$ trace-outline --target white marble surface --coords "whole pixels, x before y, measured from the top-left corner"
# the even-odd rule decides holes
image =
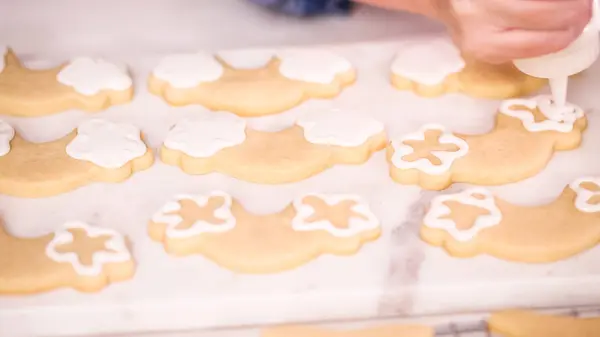
[[[517,306],[558,306],[600,303],[600,247],[560,263],[537,265],[509,263],[485,256],[467,260],[451,259],[443,251],[422,244],[416,236],[423,206],[435,193],[395,184],[389,179],[383,153],[379,153],[363,166],[336,167],[301,183],[278,186],[259,186],[218,175],[190,176],[160,163],[122,184],[94,184],[57,197],[31,200],[0,196],[0,211],[13,234],[35,236],[52,230],[64,221],[75,219],[117,229],[132,237],[138,270],[134,280],[111,286],[99,294],[86,295],[70,290],[61,290],[31,297],[0,297],[0,336],[37,335],[76,335],[205,328],[284,323],[478,311]],[[419,19],[370,10],[360,11],[356,17],[301,21],[266,13],[239,0],[153,1],[0,1],[0,42],[10,44],[30,66],[44,67],[78,55],[101,56],[130,65],[138,89],[134,102],[93,115],[74,110],[50,117],[31,119],[8,118],[25,137],[38,142],[62,137],[87,118],[98,117],[134,123],[142,129],[152,147],[159,147],[169,127],[180,119],[204,108],[198,107],[172,108],[145,90],[145,78],[161,56],[167,53],[203,49],[212,50],[263,45],[343,43],[334,49],[349,58],[359,70],[359,81],[333,101],[313,100],[282,114],[248,121],[251,127],[275,130],[291,124],[303,112],[330,108],[347,109],[374,116],[384,122],[392,137],[413,131],[426,122],[438,122],[458,132],[486,132],[491,126],[498,102],[475,100],[458,94],[432,100],[393,90],[388,82],[390,60],[400,40],[440,29]],[[234,274],[199,256],[175,259],[166,255],[159,244],[149,241],[145,231],[148,217],[175,193],[204,192],[214,188],[227,190],[254,212],[275,212],[303,192],[356,192],[367,198],[384,225],[384,235],[352,257],[323,256],[295,270],[271,275],[253,276]],[[600,158],[597,154],[600,143],[600,102],[594,88],[599,85],[600,63],[572,82],[570,100],[587,109],[590,126],[581,149],[558,154],[540,175],[519,183],[491,189],[501,197],[516,203],[533,204],[553,200],[566,184],[578,176],[600,174]],[[394,38],[392,42],[346,43]]]

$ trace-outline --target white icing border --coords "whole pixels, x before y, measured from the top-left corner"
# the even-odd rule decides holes
[[[584,177],[576,180],[569,184],[569,187],[576,193],[575,206],[579,211],[586,213],[591,213],[600,212],[600,204],[590,204],[589,201],[592,197],[600,195],[600,191],[598,192],[591,191],[581,187],[581,184],[585,182],[589,182],[600,186],[600,177]]]
[[[104,265],[111,263],[119,263],[131,260],[131,255],[127,247],[124,237],[119,233],[111,229],[92,226],[80,221],[72,221],[64,224],[63,228],[54,232],[54,237],[47,245],[45,251],[46,255],[55,262],[71,264],[76,273],[83,276],[98,276],[102,271]],[[115,252],[103,251],[95,252],[92,257],[92,265],[86,266],[80,262],[78,253],[74,252],[61,253],[55,250],[59,246],[74,242],[74,235],[68,230],[77,229],[84,230],[89,238],[93,238],[103,236],[108,236],[112,237],[105,242],[105,248]]]
[[[237,220],[231,212],[232,198],[229,194],[221,191],[213,191],[209,194],[197,195],[184,194],[176,196],[173,200],[168,202],[156,213],[152,216],[152,222],[159,223],[167,225],[166,234],[167,238],[187,238],[199,235],[205,233],[222,233],[232,230],[236,225]],[[176,227],[184,220],[181,216],[173,214],[165,214],[182,209],[179,201],[184,200],[188,200],[192,201],[201,207],[206,205],[211,197],[222,197],[224,201],[223,205],[214,210],[213,216],[224,221],[224,224],[214,224],[201,220],[196,221],[193,225],[186,229],[177,229]]]
[[[563,107],[557,107],[552,104],[552,97],[547,95],[541,95],[528,99],[511,99],[502,101],[499,110],[502,114],[520,119],[524,127],[530,132],[555,131],[567,133],[572,131],[577,120],[585,116],[585,114],[581,107],[568,103]],[[537,109],[548,119],[536,123],[534,115],[530,110]],[[527,110],[516,110],[511,108],[520,105],[525,106]]]
[[[324,84],[329,84],[333,82],[337,75],[347,72],[353,69],[352,64],[345,58],[330,51],[321,49],[288,49],[276,53],[280,61],[279,73],[288,79],[311,83]]]
[[[56,78],[58,82],[64,85],[72,87],[75,91],[83,95],[92,96],[97,94],[105,90],[124,91],[132,87],[133,81],[125,68],[101,59],[95,59],[87,57],[80,57],[72,60],[60,70]]]
[[[495,203],[495,199],[491,192],[483,188],[472,188],[458,193],[438,196],[432,200],[430,207],[424,218],[423,223],[426,227],[440,229],[447,231],[456,241],[464,242],[472,240],[481,230],[498,225],[502,220],[502,213]],[[449,201],[455,201],[467,205],[479,207],[488,210],[491,214],[479,216],[475,221],[472,227],[466,230],[461,230],[456,227],[456,223],[451,219],[441,219],[441,216],[451,215],[451,209],[443,203]],[[483,200],[474,197],[475,194],[484,196]]]
[[[296,121],[296,125],[302,127],[304,131],[304,136],[307,141],[314,144],[339,146],[346,147],[355,147],[363,145],[372,137],[385,131],[384,124],[368,116],[351,113],[344,113],[337,111],[329,112],[315,112],[303,115]]]
[[[319,194],[307,194],[293,200],[293,206],[296,210],[296,214],[292,221],[292,228],[297,231],[313,231],[324,230],[337,237],[350,237],[365,231],[376,229],[380,226],[379,221],[365,200],[356,195],[336,194],[329,195]],[[355,201],[356,203],[351,210],[364,216],[368,219],[366,220],[354,217],[349,218],[348,228],[339,228],[335,226],[328,220],[324,220],[308,223],[304,222],[315,213],[315,209],[311,206],[303,203],[304,199],[311,196],[316,197],[324,201],[328,205],[332,206],[344,201]]]
[[[176,54],[169,55],[162,59],[152,72],[153,76],[168,83],[175,88],[186,89],[193,88],[202,83],[213,82],[221,78],[224,72],[224,68],[213,55],[205,52],[192,53]]]
[[[448,172],[455,160],[466,155],[469,150],[468,143],[464,140],[445,130],[444,126],[437,124],[427,124],[420,128],[419,131],[407,135],[398,140],[395,140],[391,143],[394,150],[391,160],[392,164],[397,168],[402,169],[416,169],[430,175],[439,175]],[[437,130],[442,132],[438,140],[440,144],[452,144],[457,146],[459,150],[454,152],[448,151],[431,151],[430,153],[441,161],[441,165],[433,165],[427,158],[420,158],[414,161],[407,161],[401,158],[414,152],[413,147],[403,143],[406,141],[424,141],[426,131]]]
[[[0,157],[5,155],[9,153],[11,149],[10,143],[15,135],[15,131],[13,127],[8,123],[0,119]]]

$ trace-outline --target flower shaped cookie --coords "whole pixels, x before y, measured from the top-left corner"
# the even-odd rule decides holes
[[[384,127],[383,123],[369,117],[350,113],[332,112],[327,113],[319,112],[305,115],[298,119],[296,123],[304,129],[304,135],[306,140],[314,144],[333,145],[337,146],[354,147],[367,143],[368,139],[384,131]]]
[[[322,50],[288,50],[277,53],[277,57],[281,60],[279,71],[282,75],[288,78],[305,82],[328,84],[334,81],[337,75],[352,70],[352,66],[350,62],[344,58],[328,51]]]
[[[566,133],[573,131],[575,122],[584,116],[583,110],[579,107],[568,103],[561,107],[554,104],[551,96],[538,96],[531,99],[513,99],[502,101],[499,111],[506,115],[520,119],[527,130],[532,132],[549,131],[556,131]],[[538,109],[547,119],[538,122],[531,110]],[[514,109],[518,106],[522,106],[527,109]]]
[[[292,228],[297,231],[311,231],[324,230],[337,237],[348,237],[356,235],[364,231],[372,230],[379,227],[379,221],[370,209],[367,203],[358,196],[354,195],[330,195],[310,194],[294,200],[293,205],[296,211],[296,215],[292,220]]]
[[[217,112],[205,116],[185,119],[180,121],[170,130],[164,143],[164,146],[173,150],[179,150],[190,156],[203,158],[212,156],[219,151],[225,148],[234,146],[243,143],[246,138],[246,123],[244,119],[232,114],[225,112]]]
[[[453,135],[452,133],[446,132],[444,127],[440,125],[431,124],[423,126],[418,132],[407,135],[399,140],[391,142],[394,152],[391,161],[394,166],[400,169],[416,169],[431,175],[437,175],[445,173],[449,170],[455,160],[466,155],[469,151],[469,147],[466,141]],[[427,133],[430,131],[438,131],[439,135],[435,144],[425,143],[427,139]],[[417,153],[415,147],[422,142],[425,146]],[[409,160],[409,155],[413,160]]]
[[[439,196],[434,199],[424,219],[424,225],[431,228],[443,229],[449,233],[452,237],[458,241],[464,242],[472,240],[480,231],[486,228],[498,225],[502,219],[502,214],[500,210],[496,205],[494,196],[486,189],[478,188],[472,188],[457,194],[443,195]],[[469,228],[459,228],[456,221],[452,217],[453,210],[446,203],[452,201],[467,205],[474,206],[483,210],[485,213],[478,214],[473,223]]]
[[[63,68],[57,75],[57,80],[61,83],[72,87],[78,92],[84,95],[92,96],[97,94],[103,90],[113,90],[120,91],[128,89],[132,86],[132,80],[125,70],[113,64],[100,59],[96,60],[89,58],[76,58]]]
[[[166,234],[167,238],[187,238],[196,236],[205,233],[220,233],[232,230],[236,224],[236,219],[231,212],[232,200],[231,196],[223,192],[215,191],[207,195],[182,195],[175,197],[175,200],[166,203],[160,211],[153,216],[152,221],[156,223],[163,223],[167,225]],[[184,211],[182,202],[186,202]]]
[[[210,53],[198,52],[200,53],[170,55],[163,59],[153,71],[154,76],[169,83],[173,87],[182,89],[195,87],[201,83],[216,81],[223,75],[224,71],[223,67]]]
[[[596,177],[584,177],[576,180],[569,185],[572,190],[576,193],[575,206],[580,212],[591,213],[600,212],[600,178]]]
[[[67,145],[66,150],[67,154],[73,158],[81,160],[86,160],[104,168],[117,168],[121,167],[131,160],[142,156],[147,152],[147,148],[145,144],[141,139],[140,130],[134,126],[127,124],[119,124],[103,120],[94,119],[85,122],[77,128],[77,136]]]
[[[104,228],[94,227],[82,222],[70,222],[65,224],[63,229],[56,231],[53,238],[46,247],[46,253],[49,258],[57,262],[70,263],[78,274],[84,276],[95,276],[100,275],[105,264],[125,262],[131,259],[131,255],[128,250],[123,236],[113,230]],[[71,230],[80,230],[84,231],[86,237],[91,239],[105,237],[104,246],[102,250],[92,252],[91,259],[91,263],[87,264],[83,262],[81,257],[78,252],[69,250],[68,246],[74,243],[75,237]]]
[[[11,125],[4,121],[0,120],[0,156],[4,156],[5,155],[9,152],[11,148],[10,143],[13,138],[14,138],[15,134],[15,132]]]

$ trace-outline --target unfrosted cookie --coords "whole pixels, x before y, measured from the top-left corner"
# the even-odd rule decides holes
[[[424,218],[420,233],[423,240],[434,246],[441,246],[450,254],[457,257],[470,257],[480,254],[488,254],[501,259],[523,262],[540,263],[551,262],[567,258],[596,246],[600,241],[600,178],[581,178],[566,187],[556,200],[548,204],[528,207],[511,204],[496,197],[484,188],[472,188],[459,193],[438,196],[434,198]]]
[[[121,104],[131,101],[133,97],[133,87],[131,78],[125,69],[101,59],[83,58],[76,58],[65,64],[55,68],[42,70],[25,68],[19,61],[16,55],[9,49],[0,47],[0,102],[0,114],[24,117],[34,117],[47,115],[71,109],[79,109],[92,112],[103,110],[113,105]]]
[[[21,197],[43,197],[63,193],[93,182],[119,182],[125,180],[135,172],[149,168],[154,162],[153,154],[141,138],[140,130],[132,125],[115,123],[97,119],[92,119],[81,124],[77,129],[61,139],[45,143],[32,143],[16,134],[9,124],[0,120],[0,193]]]
[[[163,244],[168,253],[178,256],[201,254],[226,268],[237,272],[250,273],[270,273],[295,268],[323,254],[347,255],[356,253],[364,243],[378,238],[380,234],[380,223],[365,201],[354,195],[329,195],[311,194],[298,198],[289,206],[277,213],[261,215],[254,214],[247,211],[227,193],[217,191],[204,195],[182,195],[167,203],[153,216],[148,228],[149,234],[152,239]]]
[[[600,318],[581,318],[566,316],[559,316],[542,314],[521,310],[509,310],[493,313],[488,320],[489,329],[494,333],[504,337],[595,337],[600,336]]]
[[[257,116],[278,113],[289,109],[310,98],[331,98],[336,96],[347,86],[354,82],[356,75],[352,65],[344,58],[324,50],[287,50],[276,52],[269,50],[225,51],[215,55],[203,53],[171,55],[162,60],[149,78],[149,89],[153,94],[161,96],[171,105],[178,106],[193,104],[200,104],[212,110],[222,110],[229,111],[241,116]]]
[[[213,172],[220,172],[242,180],[265,184],[278,184],[299,181],[307,178],[338,164],[360,164],[366,162],[374,152],[385,148],[387,142],[383,124],[371,118],[354,114],[337,112],[308,114],[297,120],[296,125],[276,132],[267,132],[248,129],[244,119],[233,114],[222,112],[205,114],[182,120],[171,129],[160,151],[160,156],[165,163],[181,167],[188,174],[205,174]]]
[[[486,64],[470,58],[465,58],[449,38],[436,38],[432,39],[423,39],[407,43],[398,51],[391,65],[391,80],[394,87],[401,90],[412,90],[418,95],[430,97],[437,96],[447,93],[459,92],[475,97],[497,99],[503,99],[527,95],[537,91],[545,85],[547,81],[526,75],[518,70],[512,63],[500,65],[494,65]]]
[[[111,283],[123,281],[132,278],[135,272],[135,264],[126,243],[126,239],[119,233],[111,229],[95,227],[79,221],[67,222],[59,229],[53,233],[39,237],[29,238],[17,238],[8,234],[4,228],[0,226],[0,294],[21,294],[38,293],[65,287],[69,287],[85,292],[93,292],[101,290]]]
[[[435,333],[434,329],[430,327],[417,325],[390,325],[371,328],[350,330],[337,330],[314,327],[302,326],[289,326],[275,327],[264,329],[260,337],[434,337]]]
[[[540,96],[530,99],[514,99],[502,101],[494,128],[486,134],[474,135],[467,135],[448,132],[442,125],[426,125],[416,132],[393,140],[389,145],[387,151],[391,177],[396,181],[403,184],[417,184],[426,189],[443,190],[455,182],[470,183],[480,185],[498,185],[511,183],[526,179],[537,174],[545,167],[555,151],[576,149],[580,144],[587,121],[581,108],[569,104],[562,108],[556,107],[551,101],[551,97]]]

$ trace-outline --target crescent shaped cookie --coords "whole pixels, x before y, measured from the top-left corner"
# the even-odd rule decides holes
[[[337,164],[361,164],[367,161],[373,153],[386,147],[387,142],[383,124],[370,118],[351,114],[337,113],[323,113],[306,115],[298,120],[295,126],[276,132],[265,132],[248,129],[244,119],[228,112],[209,113],[180,121],[170,131],[160,151],[161,160],[170,165],[178,166],[185,172],[191,174],[203,174],[218,172],[246,181],[264,184],[280,184],[304,180]]]
[[[93,119],[81,124],[77,129],[61,139],[45,143],[32,143],[19,136],[9,124],[0,120],[0,193],[20,197],[34,198],[51,196],[69,191],[93,182],[121,182],[136,172],[150,168],[155,158],[141,138],[140,130],[132,125],[113,123],[105,120]]]
[[[568,258],[596,246],[600,241],[600,178],[589,177],[577,180],[565,188],[560,196],[553,202],[544,205],[532,206],[513,205],[492,195],[488,190],[481,188],[474,188],[458,193],[438,196],[434,198],[424,218],[420,233],[421,238],[429,244],[442,247],[451,255],[457,257],[471,257],[481,254],[488,254],[504,260],[534,263],[552,262]]]
[[[421,96],[430,97],[438,96],[448,93],[460,92],[473,97],[493,99],[504,99],[529,95],[537,91],[546,85],[547,81],[529,76],[521,72],[511,63],[496,65],[486,64],[470,58],[464,57],[449,38],[437,38],[427,40],[413,41],[403,46],[396,55],[391,66],[391,81],[393,86],[400,90],[410,90]]]
[[[1,114],[23,117],[35,117],[48,115],[71,109],[78,109],[91,112],[99,111],[114,105],[127,103],[132,100],[133,96],[132,80],[125,69],[100,59],[84,58],[76,58],[65,64],[55,68],[43,70],[29,69],[22,65],[15,54],[10,49],[0,46],[0,110]]]
[[[448,132],[442,125],[426,125],[416,132],[394,140],[388,145],[387,154],[391,177],[397,182],[403,184],[416,184],[425,189],[434,190],[442,190],[457,182],[481,185],[499,185],[517,182],[533,176],[545,168],[555,151],[573,150],[580,145],[587,121],[581,108],[568,104],[564,107],[556,107],[548,96],[540,96],[530,99],[514,99],[502,101],[494,128],[486,134],[474,135],[465,135]]]
[[[261,337],[435,337],[435,330],[427,326],[413,325],[390,325],[371,328],[352,330],[336,330],[304,326],[285,326],[268,328],[262,331]]]
[[[53,233],[33,238],[17,238],[8,234],[4,228],[0,225],[0,294],[26,294],[46,292],[59,288],[69,287],[84,292],[96,292],[106,287],[111,283],[120,282],[132,278],[135,272],[135,264],[127,245],[126,239],[114,230],[105,228],[95,227],[79,221],[67,222],[59,229]]]
[[[503,337],[593,337],[600,336],[600,318],[581,318],[566,316],[558,316],[541,314],[522,310],[508,310],[500,312],[493,313],[488,321],[488,325],[492,333],[498,334]]]
[[[178,106],[193,104],[200,104],[212,110],[222,110],[249,117],[279,113],[298,105],[309,98],[333,98],[355,81],[356,75],[352,66],[346,59],[325,50],[287,50],[275,53],[269,50],[249,50],[245,51],[225,51],[215,55],[203,53],[171,55],[163,59],[153,72],[149,79],[149,88],[150,92],[161,97],[171,105]]]
[[[380,233],[379,221],[371,211],[367,203],[356,195],[329,195],[311,194],[298,198],[289,206],[277,213],[262,215],[253,214],[245,210],[240,203],[224,192],[216,191],[205,195],[182,195],[167,203],[152,218],[148,227],[150,237],[155,241],[160,242],[168,253],[178,256],[201,254],[225,268],[242,273],[272,273],[295,268],[308,262],[323,254],[349,255],[357,252],[363,244],[379,237]]]

